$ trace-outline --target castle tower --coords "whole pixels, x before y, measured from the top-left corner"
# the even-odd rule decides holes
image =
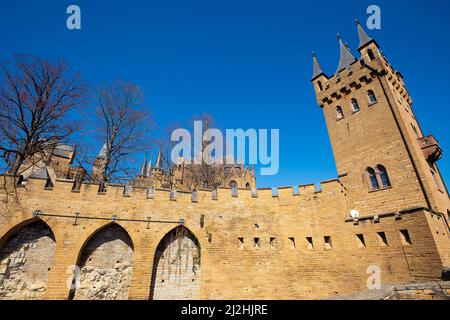
[[[324,114],[340,180],[348,190],[348,201],[349,209],[356,209],[363,215],[405,210],[409,208],[421,208],[447,216],[450,209],[448,193],[436,163],[442,155],[442,151],[437,141],[432,135],[424,136],[412,109],[412,100],[406,88],[401,74],[393,68],[381,51],[376,41],[368,36],[361,25],[357,20],[360,59],[356,59],[338,35],[340,54],[339,65],[335,74],[328,77],[322,70],[314,53],[313,56],[313,75],[312,80],[318,103]]]
[[[151,169],[152,174],[157,175],[161,175],[164,173],[162,161],[162,153],[160,150],[158,153],[157,159],[154,166]]]
[[[104,143],[98,155],[94,161],[94,162],[91,175],[91,179],[96,182],[97,182],[101,181],[103,172],[105,166],[106,150],[107,148],[106,143]]]
[[[149,177],[148,172],[148,162],[147,155],[146,155],[141,166],[141,168],[139,172],[138,178],[145,178]],[[151,164],[150,165],[151,167]]]

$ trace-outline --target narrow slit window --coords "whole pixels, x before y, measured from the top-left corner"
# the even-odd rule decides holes
[[[311,237],[306,237],[307,243],[307,249],[310,250],[314,250],[313,238]]]
[[[336,109],[336,119],[339,120],[344,118],[344,114],[341,107],[339,106],[337,106]]]
[[[269,241],[270,247],[271,249],[275,249],[275,242],[276,238],[275,237],[271,237]]]
[[[364,248],[366,247],[365,238],[364,240],[364,235],[362,234],[356,234],[357,243],[359,248]]]
[[[326,250],[331,250],[333,248],[332,243],[331,236],[324,236],[325,251]]]
[[[380,246],[385,247],[389,246],[388,245],[388,243],[385,232],[377,232],[377,236],[378,240]]]
[[[243,249],[244,247],[244,239],[243,237],[239,237],[238,239],[239,249]]]
[[[257,249],[261,248],[260,247],[260,238],[254,238],[254,247]]]

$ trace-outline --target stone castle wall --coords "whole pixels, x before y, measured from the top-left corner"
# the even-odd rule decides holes
[[[4,189],[0,194],[2,205],[0,212],[0,253],[3,261],[11,256],[9,248],[24,227],[33,225],[37,221],[48,226],[54,236],[54,246],[46,246],[47,256],[53,250],[54,260],[46,258],[47,269],[38,270],[38,276],[45,284],[45,291],[33,298],[60,299],[74,298],[101,299],[196,299],[311,299],[350,294],[367,289],[368,271],[379,268],[382,285],[439,280],[443,267],[443,259],[439,252],[450,252],[447,230],[441,217],[419,207],[406,209],[396,215],[392,212],[377,212],[381,220],[375,221],[373,215],[362,216],[357,223],[350,219],[346,186],[336,180],[321,183],[321,190],[317,191],[314,185],[300,186],[298,195],[294,195],[292,188],[280,188],[275,197],[270,189],[259,189],[256,198],[250,190],[239,190],[238,197],[232,197],[230,189],[219,189],[216,201],[210,191],[198,191],[196,202],[189,193],[172,194],[169,190],[157,190],[151,195],[147,189],[133,188],[130,196],[124,195],[124,186],[109,186],[106,194],[98,194],[98,185],[84,184],[79,192],[72,192],[72,181],[57,180],[52,190],[45,190],[45,180],[30,179],[24,187],[15,187],[11,177],[2,177]],[[81,268],[80,285],[71,291],[74,265]],[[21,281],[31,286],[34,282],[26,280],[28,273],[24,268]],[[41,217],[31,217],[34,210],[42,211]],[[22,236],[22,247],[30,242],[26,236]],[[40,263],[32,260],[27,261],[32,267]],[[4,284],[11,280],[1,274]],[[5,291],[0,285],[0,295],[6,296]],[[184,220],[183,228],[179,226],[180,218]],[[27,298],[18,292],[16,298]],[[75,223],[75,212],[80,215]],[[148,218],[156,222],[147,223]],[[436,249],[439,241],[441,250]]]

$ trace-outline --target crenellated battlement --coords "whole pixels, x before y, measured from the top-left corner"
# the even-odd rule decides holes
[[[29,178],[23,185],[16,185],[18,177],[3,175],[5,183],[10,189],[16,188],[32,195],[43,192],[51,194],[72,194],[73,197],[91,197],[106,198],[112,201],[120,201],[124,198],[153,200],[164,201],[174,201],[198,203],[204,201],[210,201],[227,202],[235,200],[250,199],[254,201],[258,201],[258,199],[291,199],[302,198],[312,195],[320,196],[321,194],[334,193],[338,194],[343,192],[343,184],[337,179],[333,179],[320,182],[319,187],[315,184],[307,184],[295,186],[285,186],[273,188],[262,188],[252,189],[238,188],[234,190],[232,188],[220,187],[216,190],[201,189],[190,192],[160,188],[149,188],[130,186],[119,184],[108,184],[106,187],[106,192],[99,192],[100,184],[91,182],[83,182],[78,188],[74,189],[75,180],[65,179],[57,179],[51,187],[46,186],[47,179],[35,178]]]

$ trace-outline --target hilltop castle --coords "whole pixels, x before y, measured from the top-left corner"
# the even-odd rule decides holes
[[[218,187],[229,188],[236,190],[240,188],[251,189],[256,187],[256,179],[254,167],[239,164],[207,165],[203,169],[202,165],[188,164],[182,159],[176,164],[172,164],[169,168],[163,165],[163,158],[161,150],[154,164],[151,158],[149,162],[146,155],[143,161],[139,173],[126,187],[174,189],[187,192],[199,189],[214,189]],[[105,146],[103,146],[93,163],[92,172],[88,175],[87,170],[80,165],[73,166],[77,148],[64,144],[57,144],[50,147],[42,154],[35,155],[32,159],[26,159],[20,169],[19,185],[25,185],[30,178],[46,179],[46,187],[51,189],[58,179],[74,180],[74,190],[78,190],[84,182],[93,182],[100,183],[105,165]],[[107,185],[99,184],[99,191],[106,192]]]
[[[0,214],[0,298],[7,299],[286,299],[319,298],[351,294],[368,289],[368,279],[376,269],[381,285],[437,281],[448,276],[450,265],[450,203],[448,193],[436,163],[442,157],[442,150],[433,135],[424,136],[411,107],[412,103],[401,74],[392,67],[375,40],[368,36],[357,22],[360,57],[356,58],[339,36],[340,58],[338,69],[329,77],[323,70],[314,54],[312,83],[327,125],[338,173],[338,178],[322,182],[319,191],[312,185],[257,190],[251,179],[244,178],[237,187],[208,190],[167,189],[162,185],[147,184],[148,178],[160,168],[159,159],[150,169],[146,161],[136,182],[133,186],[110,185],[106,190],[99,190],[99,183],[77,180],[72,168],[61,163],[70,163],[74,150],[62,145],[57,151],[61,171],[70,173],[63,177],[43,169],[25,179],[3,175],[2,207]]]

